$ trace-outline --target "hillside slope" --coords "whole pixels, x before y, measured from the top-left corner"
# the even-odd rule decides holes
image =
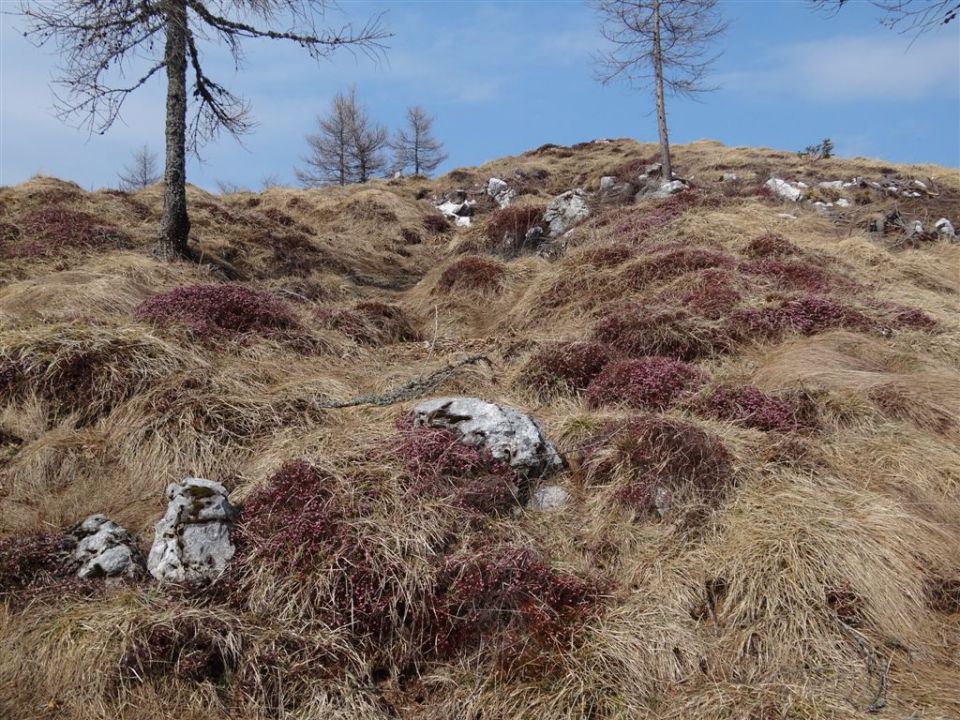
[[[692,187],[667,199],[601,191],[601,176],[632,183],[655,158],[655,145],[619,140],[539,149],[431,180],[407,178],[354,187],[217,196],[189,189],[197,264],[159,264],[149,252],[162,201],[160,190],[90,192],[46,177],[0,192],[0,718],[431,718],[751,718],[960,718],[960,245],[930,228],[943,216],[960,225],[960,172],[945,168],[835,159],[812,162],[790,154],[700,142],[676,148],[675,164]],[[137,534],[145,553],[166,503],[164,488],[188,475],[221,481],[242,511],[233,535],[238,550],[224,575],[205,588],[73,577],[61,560],[66,529],[97,512]],[[513,490],[526,480],[444,431],[411,428],[406,416],[418,399],[463,394],[514,407],[538,419],[565,459],[565,469],[540,483],[565,489],[567,504],[547,512],[520,505]],[[590,216],[530,253],[522,241],[552,198],[578,186],[587,192]],[[434,207],[451,196],[474,201],[471,226],[454,228]],[[807,184],[801,203],[781,201],[764,186],[771,176]],[[483,191],[489,177],[503,178],[517,195],[504,211]],[[415,388],[409,382],[478,355],[486,357]],[[385,404],[331,407],[362,395],[383,396]]]

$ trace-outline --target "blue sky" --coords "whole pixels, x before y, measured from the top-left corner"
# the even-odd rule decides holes
[[[224,50],[208,46],[205,55],[212,74],[250,101],[258,127],[239,144],[228,136],[206,146],[188,168],[189,181],[212,190],[218,179],[256,189],[267,176],[292,185],[294,168],[305,151],[304,138],[337,90],[354,84],[373,117],[395,128],[409,105],[420,104],[436,116],[436,132],[451,156],[440,171],[479,163],[550,142],[564,144],[602,137],[657,138],[650,95],[621,85],[603,87],[593,79],[592,53],[603,47],[593,9],[585,2],[344,2],[327,18],[331,25],[385,11],[384,23],[393,33],[385,59],[378,64],[344,53],[317,65],[297,48],[270,42],[248,43],[246,63],[236,72]],[[723,52],[711,76],[718,90],[696,101],[671,99],[667,108],[673,143],[711,138],[729,144],[793,150],[832,137],[838,155],[875,157],[897,162],[933,162],[960,168],[960,22],[912,40],[880,26],[876,9],[864,2],[851,2],[835,17],[815,12],[807,1],[732,0],[721,5],[731,27],[716,47]],[[161,151],[163,136],[163,89],[159,81],[130,98],[121,121],[105,136],[91,136],[54,118],[49,83],[58,62],[52,48],[35,48],[20,36],[21,19],[0,14],[0,184],[16,184],[39,172],[75,181],[88,188],[115,186],[117,172],[144,142]],[[0,0],[4,11],[16,10],[16,2]]]

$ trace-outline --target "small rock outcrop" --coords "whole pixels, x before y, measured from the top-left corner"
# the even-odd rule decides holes
[[[499,178],[490,178],[487,183],[486,192],[498,205],[501,209],[507,207],[516,194],[505,181]]]
[[[590,209],[588,205],[586,193],[581,189],[575,189],[566,192],[554,198],[547,207],[544,213],[544,219],[549,225],[549,235],[554,238],[559,237],[576,224],[590,215]]]
[[[688,188],[687,184],[681,180],[676,179],[669,182],[662,183],[648,196],[655,198],[666,198],[683,191]]]
[[[802,190],[797,184],[793,184],[782,179],[773,177],[768,180],[765,185],[773,194],[782,199],[794,202],[799,201],[803,194]]]
[[[90,579],[104,577],[119,577],[134,579],[142,576],[146,569],[144,561],[133,535],[100,513],[90,516],[70,530],[67,536],[71,559],[76,567],[76,576],[82,579]]]
[[[528,505],[530,509],[537,511],[545,512],[562,509],[569,503],[570,497],[568,492],[561,487],[556,485],[549,485],[538,488],[531,496]]]
[[[470,226],[472,217],[474,202],[469,200],[449,200],[449,199],[435,206],[446,218],[453,221],[458,226]]]
[[[937,233],[947,238],[951,239],[956,237],[956,230],[948,218],[941,218],[934,223],[934,228]]]
[[[148,557],[147,567],[152,576],[161,581],[178,582],[202,582],[214,579],[222,572],[236,551],[229,535],[237,511],[229,502],[226,489],[220,483],[198,478],[188,478],[181,482],[169,485],[166,492],[169,503],[165,515],[156,525],[155,538]]]
[[[419,403],[413,408],[414,425],[443,428],[456,432],[463,443],[490,453],[493,458],[508,464],[522,475],[528,477],[541,477],[563,468],[563,461],[554,446],[546,439],[544,430],[539,422],[513,409],[470,397],[441,397]]]

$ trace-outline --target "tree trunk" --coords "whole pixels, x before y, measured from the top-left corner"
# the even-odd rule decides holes
[[[185,157],[186,151],[186,73],[187,19],[186,0],[166,0],[165,39],[165,57],[167,81],[166,122],[165,132],[166,144],[164,183],[164,207],[155,255],[165,259],[183,258],[188,255],[187,243],[190,227],[190,222],[187,214]]]
[[[660,31],[661,24],[660,13],[660,0],[653,0],[653,59],[655,76],[656,102],[662,169],[662,177],[665,182],[673,181],[673,176],[665,109],[663,79],[662,49]]]

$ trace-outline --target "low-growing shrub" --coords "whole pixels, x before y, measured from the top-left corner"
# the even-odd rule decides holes
[[[18,223],[21,234],[18,241],[3,249],[6,254],[13,257],[48,256],[58,254],[68,249],[95,249],[128,247],[132,241],[129,236],[114,225],[85,212],[48,206],[27,213]]]
[[[404,310],[398,306],[377,302],[366,301],[357,303],[352,309],[318,308],[314,315],[323,326],[343,333],[358,343],[372,345],[381,345],[419,340],[420,336],[413,326]]]
[[[894,302],[873,300],[866,303],[877,311],[879,316],[879,322],[897,329],[911,329],[928,330],[937,326],[936,320],[918,308],[902,305]]]
[[[724,386],[716,387],[703,401],[699,406],[706,414],[714,418],[736,422],[747,427],[765,431],[791,432],[804,426],[804,416],[797,404],[790,399],[772,396],[753,386]]]
[[[736,263],[732,257],[722,252],[701,248],[682,248],[656,254],[633,263],[624,268],[622,275],[626,284],[635,289],[645,289],[651,284],[677,277],[690,272],[712,268],[733,268]]]
[[[610,404],[620,404],[638,408],[664,409],[674,404],[687,393],[698,388],[707,379],[700,370],[686,363],[666,357],[646,357],[637,359],[617,361],[607,364],[586,389],[586,399],[592,407]]]
[[[563,342],[546,345],[533,354],[524,368],[522,376],[524,384],[540,394],[548,394],[552,392],[583,392],[608,362],[615,358],[616,353],[604,343],[586,341],[584,342]]]
[[[448,220],[442,213],[434,211],[425,213],[422,218],[422,222],[425,228],[432,234],[437,235],[444,233],[449,230],[451,226]]]
[[[306,277],[316,270],[325,266],[324,258],[309,237],[299,232],[282,232],[278,233],[268,233],[257,238],[257,241],[267,245],[271,251],[268,275],[275,277]]]
[[[41,533],[37,532],[0,539],[0,601],[19,591],[41,587],[66,578],[70,574],[66,558],[66,539],[62,533]]]
[[[593,266],[599,268],[610,268],[618,266],[635,257],[637,253],[637,249],[633,246],[622,243],[613,243],[591,249],[583,254],[584,261]]]
[[[170,678],[174,677],[195,683],[203,682],[222,683],[237,664],[236,648],[231,647],[229,626],[211,615],[200,618],[187,616],[170,620],[140,623],[134,625],[126,639],[126,646],[120,659],[119,668],[121,683],[137,684],[149,679]]]
[[[529,653],[544,647],[557,648],[568,644],[573,633],[587,620],[602,610],[601,600],[609,586],[596,579],[582,579],[570,573],[552,569],[535,551],[522,547],[491,547],[474,549],[466,554],[449,558],[438,574],[434,602],[438,626],[433,649],[441,658],[463,653],[483,642],[497,645],[498,638],[504,645],[498,648],[501,664],[514,665]]]
[[[726,315],[740,304],[742,297],[738,280],[729,270],[712,268],[682,276],[678,281],[658,294],[657,299],[662,302],[679,307],[692,310],[698,314],[711,319],[716,319]]]
[[[200,285],[184,286],[146,299],[137,309],[136,315],[139,319],[164,324],[172,323],[182,325],[201,335],[240,335],[253,333],[267,336],[295,329],[299,326],[288,305],[267,292],[253,290],[237,285],[226,284],[222,285]]]
[[[780,257],[800,256],[804,254],[799,247],[782,237],[774,234],[765,234],[750,241],[744,251],[747,256],[754,259]]]
[[[466,256],[451,263],[442,273],[436,287],[443,292],[450,292],[458,290],[493,292],[501,289],[506,276],[506,271],[503,265],[495,261],[477,256]]]
[[[495,243],[498,249],[513,253],[523,251],[526,233],[535,227],[545,227],[543,216],[543,207],[511,205],[497,210],[490,218],[484,226],[484,233],[491,241]]]
[[[787,332],[794,332],[806,335],[811,335],[831,329],[844,328],[863,330],[871,329],[875,324],[868,317],[858,310],[832,299],[816,295],[802,295],[784,299],[779,306],[737,310],[730,316],[728,324],[730,336],[739,340],[774,339]]]
[[[591,337],[595,341],[608,344],[622,353],[635,356],[646,356],[661,355],[683,360],[692,360],[723,351],[729,342],[720,329],[682,309],[631,303],[617,308],[600,318],[594,326]]]
[[[671,503],[674,496],[693,491],[705,500],[715,501],[720,499],[733,480],[733,457],[718,437],[686,422],[654,416],[640,416],[610,423],[594,438],[587,452],[586,464],[589,481],[595,483],[617,482],[618,486],[613,499],[642,514],[650,513]]]
[[[796,259],[782,259],[774,257],[768,257],[742,262],[739,267],[744,273],[768,278],[776,282],[780,288],[788,290],[799,290],[808,292],[825,293],[835,289],[852,289],[857,285],[849,279],[804,260]]]

